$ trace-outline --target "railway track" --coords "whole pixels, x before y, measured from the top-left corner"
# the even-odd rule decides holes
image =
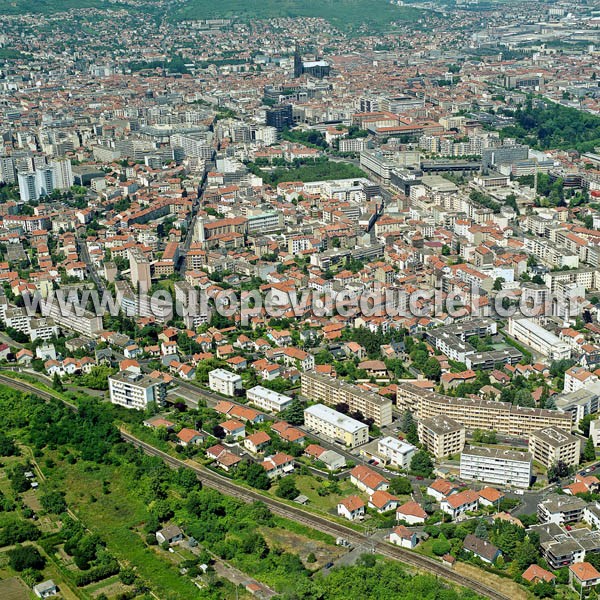
[[[330,535],[343,537],[355,545],[370,543],[378,554],[440,577],[452,583],[469,589],[492,600],[510,600],[510,597],[476,580],[460,574],[430,558],[380,541],[375,541],[351,528],[297,507],[292,507],[282,502],[241,486],[227,478],[200,466],[195,466],[171,456],[127,432],[121,428],[120,433],[123,440],[140,448],[147,454],[161,458],[165,463],[173,468],[185,467],[192,470],[204,485],[226,495],[237,498],[245,502],[263,502],[275,514]],[[27,393],[33,393],[47,400],[59,400],[73,410],[78,410],[77,406],[47,391],[41,390],[26,382],[10,378],[0,374],[0,383]]]
[[[121,429],[121,435],[124,440],[140,448],[149,455],[160,457],[165,463],[174,468],[185,467],[193,470],[201,482],[208,487],[246,502],[260,501],[266,504],[273,513],[327,534],[343,537],[355,545],[369,543],[373,545],[377,553],[435,575],[455,584],[468,588],[492,600],[509,600],[509,596],[503,594],[489,586],[460,574],[430,558],[383,542],[373,540],[351,528],[299,508],[288,506],[287,504],[240,486],[234,482],[203,467],[191,465],[168,454],[139,439]]]

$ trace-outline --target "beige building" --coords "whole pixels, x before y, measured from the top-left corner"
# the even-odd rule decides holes
[[[398,383],[397,404],[400,411],[410,410],[419,422],[438,415],[443,415],[452,419],[463,425],[468,430],[480,429],[485,430],[494,430],[505,435],[520,436],[529,436],[532,432],[549,427],[557,427],[570,431],[572,424],[572,416],[555,410],[521,407],[503,402],[469,398],[455,398],[424,390],[409,383]]]
[[[581,448],[581,440],[577,437],[564,430],[554,427],[548,427],[532,433],[529,442],[529,451],[535,460],[539,462],[548,468],[560,461],[570,466],[575,466],[579,463]]]
[[[304,372],[301,378],[301,394],[309,399],[320,402],[333,407],[341,402],[347,404],[350,412],[359,411],[367,419],[372,419],[377,426],[389,425],[392,421],[392,401],[375,393],[368,392],[351,384],[323,375],[312,372]]]
[[[337,441],[341,442],[347,446],[353,448],[368,442],[369,437],[368,430],[368,426],[339,412],[329,407],[322,404],[317,404],[304,409],[305,427],[329,438],[333,441]]]
[[[424,448],[437,458],[440,458],[461,453],[465,445],[465,427],[453,419],[440,415],[435,416],[418,422],[418,431],[419,441],[423,444]]]
[[[131,248],[129,251],[130,275],[133,288],[140,291],[145,292],[149,291],[151,286],[151,270],[150,263],[146,256],[137,248]]]

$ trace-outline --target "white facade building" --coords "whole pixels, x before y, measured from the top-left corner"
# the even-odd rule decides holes
[[[378,440],[378,454],[386,459],[386,462],[405,470],[409,469],[412,458],[418,449],[414,446],[399,439],[389,436]]]
[[[267,411],[276,413],[280,412],[289,406],[292,401],[292,398],[283,394],[278,393],[262,386],[258,385],[246,391],[246,396],[249,402],[259,408]]]
[[[236,391],[242,389],[242,377],[227,370],[218,368],[209,373],[209,388],[213,391],[229,397],[232,397],[236,395]]]
[[[532,459],[531,454],[494,448],[468,447],[462,452],[460,462],[460,478],[468,480],[475,480],[502,486],[508,485],[526,489],[530,484],[532,472]]]

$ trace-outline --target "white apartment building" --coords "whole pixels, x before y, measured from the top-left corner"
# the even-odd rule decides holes
[[[163,382],[142,374],[129,371],[123,371],[109,377],[109,390],[111,402],[129,409],[146,410],[149,404],[153,402],[160,406],[163,404],[166,396],[166,390]]]
[[[530,454],[496,448],[468,447],[461,453],[460,466],[460,477],[464,479],[479,481],[502,486],[508,485],[523,488],[529,487],[532,473],[532,458]]]
[[[259,385],[258,385],[246,391],[246,396],[249,402],[255,406],[266,411],[276,413],[280,412],[289,406],[292,401],[291,397],[279,393]]]
[[[517,319],[511,316],[508,325],[508,333],[518,341],[523,343],[543,355],[553,360],[567,359],[571,357],[571,349],[568,344],[560,340],[558,336],[544,328],[530,319],[524,318]]]
[[[209,388],[213,391],[229,397],[235,396],[237,391],[242,389],[242,377],[224,369],[219,368],[209,372]]]
[[[414,446],[399,439],[389,436],[379,440],[377,453],[390,464],[405,470],[409,469],[412,458],[418,449]]]
[[[443,415],[436,415],[436,416],[419,421],[417,425],[419,440],[426,450],[437,458],[441,458],[461,453],[465,445],[465,427],[456,421]]]
[[[553,427],[550,427],[532,432],[529,441],[529,451],[535,460],[541,463],[548,468],[560,461],[570,466],[575,466],[579,463],[581,448],[581,440],[577,437],[561,429]]]
[[[368,442],[369,437],[368,430],[368,426],[337,411],[329,407],[322,404],[317,404],[304,409],[305,427],[309,429],[325,436],[332,440],[340,442],[349,447],[353,448]]]

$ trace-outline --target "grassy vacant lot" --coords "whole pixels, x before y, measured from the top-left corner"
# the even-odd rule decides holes
[[[129,485],[125,474],[126,468],[122,466],[118,469],[105,466],[90,468],[89,464],[81,462],[74,465],[65,465],[61,467],[64,488],[67,492],[66,500],[73,511],[87,527],[96,532],[106,541],[109,551],[122,561],[128,562],[135,567],[140,576],[147,581],[160,598],[195,597],[197,590],[191,581],[180,576],[174,564],[168,564],[173,555],[157,548],[149,548],[135,529],[150,517],[146,505]],[[110,494],[103,494],[102,484],[105,480],[110,482]]]

